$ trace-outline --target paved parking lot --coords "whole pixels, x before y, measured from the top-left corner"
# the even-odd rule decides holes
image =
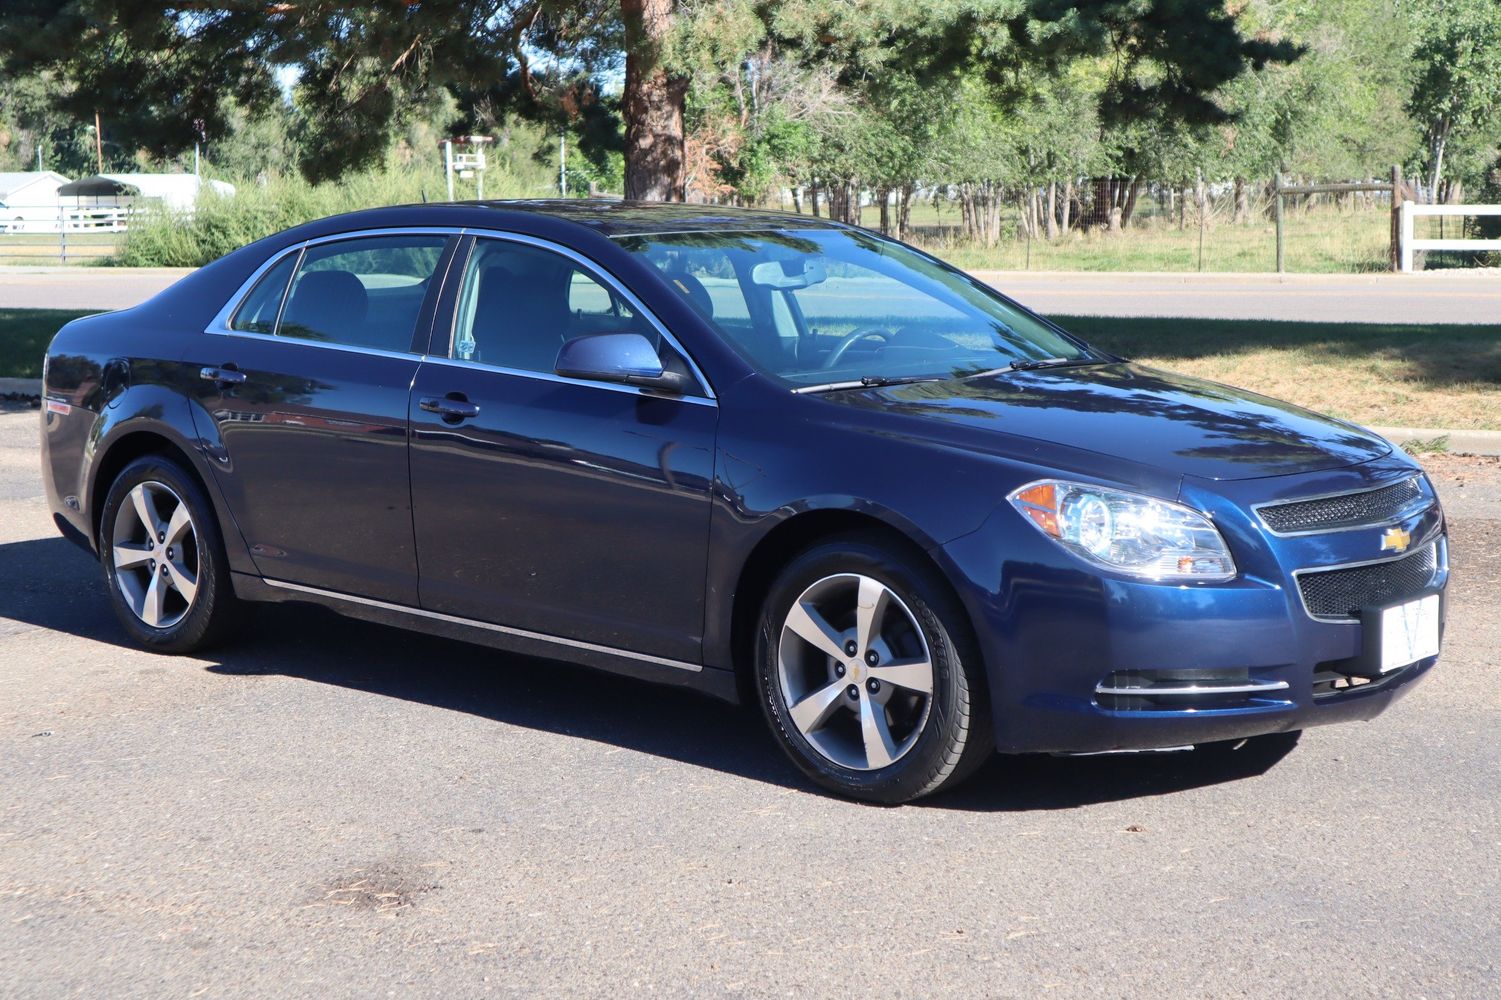
[[[1459,998],[1501,997],[1501,601],[1501,465],[1437,459],[1433,470],[1452,519],[1456,576],[1444,662],[1412,695],[1374,723],[1311,732],[1282,760],[1248,757],[1226,768],[1184,754],[996,761],[957,793],[897,810],[856,805],[816,794],[785,764],[754,714],[677,692],[286,607],[262,613],[244,642],[203,659],[158,658],[127,647],[104,602],[97,566],[53,531],[40,492],[33,411],[0,411],[0,991],[6,997],[445,996],[508,995]]]

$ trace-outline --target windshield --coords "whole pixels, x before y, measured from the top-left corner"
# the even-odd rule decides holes
[[[619,238],[624,248],[647,259],[754,366],[794,388],[955,377],[1007,368],[1015,362],[1108,360],[1012,305],[977,281],[893,242],[870,234],[841,230],[679,233]]]

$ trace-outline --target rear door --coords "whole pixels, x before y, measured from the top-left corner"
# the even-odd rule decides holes
[[[190,361],[202,376],[195,382],[198,399],[215,424],[221,447],[214,463],[216,478],[261,574],[276,580],[415,606],[418,601],[407,460],[407,401],[421,358],[413,343],[426,343],[447,258],[457,238],[439,232],[359,235],[316,242],[275,262],[237,310],[195,343]]]
[[[665,363],[698,377],[689,363],[626,292],[572,252],[525,240],[477,239],[462,271],[455,266],[453,319],[441,324],[412,390],[412,490],[423,608],[553,636],[692,663],[700,662],[716,407],[705,386],[678,397],[557,376],[552,367],[565,340],[588,333],[639,331],[657,342]],[[429,412],[424,403],[462,402],[466,416]]]

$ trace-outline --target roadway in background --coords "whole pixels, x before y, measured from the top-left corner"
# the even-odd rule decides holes
[[[1322,322],[1501,324],[1501,274],[1472,271],[1443,271],[1409,275],[1312,275],[1140,273],[975,271],[976,275],[1041,313],[1071,315],[1158,316]],[[0,308],[118,309],[137,304],[189,272],[185,269],[0,267]]]

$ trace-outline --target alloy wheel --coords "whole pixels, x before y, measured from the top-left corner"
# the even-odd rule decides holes
[[[114,523],[111,548],[116,583],[130,610],[144,625],[161,630],[175,626],[191,611],[196,595],[200,563],[198,536],[188,507],[177,493],[163,483],[148,480],[133,487],[119,504]]]
[[[805,589],[787,612],[777,650],[778,679],[789,717],[803,737],[817,752],[835,764],[853,770],[873,771],[891,765],[910,751],[923,731],[932,703],[934,676],[929,646],[913,613],[894,591],[874,578],[858,574],[840,574],[822,578]]]

